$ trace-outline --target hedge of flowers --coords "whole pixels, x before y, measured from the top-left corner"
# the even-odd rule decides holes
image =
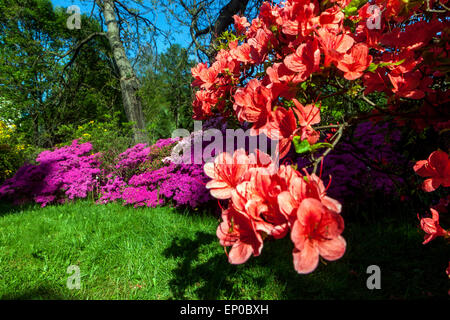
[[[170,161],[161,161],[169,156],[176,139],[158,140],[153,146],[138,144],[119,155],[114,164],[105,163],[102,158],[102,153],[92,153],[92,144],[88,142],[84,143],[74,140],[71,145],[42,152],[36,159],[37,164],[27,164],[21,167],[12,178],[8,179],[0,187],[0,198],[8,198],[17,203],[35,202],[45,206],[52,203],[62,203],[69,200],[86,198],[90,196],[102,203],[117,201],[136,206],[147,206],[152,207],[164,204],[172,204],[176,206],[189,206],[194,208],[209,201],[210,197],[205,187],[207,178],[201,165],[176,164]]]
[[[39,154],[36,159],[37,165],[27,164],[21,167],[12,178],[8,179],[0,188],[0,196],[7,196],[13,199],[15,203],[23,203],[33,201],[45,206],[49,203],[65,201],[66,198],[71,199],[87,197],[88,193],[93,191],[97,184],[96,177],[100,174],[99,161],[99,154],[89,154],[92,148],[91,143],[78,144],[78,140],[74,140],[72,145],[59,148],[53,151],[45,151]]]
[[[187,205],[194,208],[207,202],[211,199],[205,187],[207,180],[201,165],[178,163],[170,160],[171,150],[179,139],[161,139],[151,146],[143,144],[138,144],[119,155],[117,163],[112,170],[107,170],[107,183],[100,188],[101,197],[99,201],[104,203],[121,199],[127,204],[132,204],[136,206],[147,206],[152,207],[165,204],[167,200],[171,200],[177,206]]]

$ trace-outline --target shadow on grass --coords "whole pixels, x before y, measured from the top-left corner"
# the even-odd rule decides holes
[[[344,235],[348,242],[347,250],[343,258],[335,262],[322,261],[317,269],[310,275],[298,275],[293,268],[291,251],[293,246],[288,238],[275,241],[266,241],[261,256],[251,258],[243,265],[235,266],[228,263],[215,235],[198,231],[193,238],[176,238],[164,253],[166,257],[179,259],[178,265],[173,271],[173,279],[169,283],[174,299],[310,299],[348,299],[352,300],[365,299],[448,299],[448,291],[450,284],[445,274],[450,254],[448,246],[439,238],[430,246],[422,246],[422,236],[411,224],[409,227],[397,222],[389,225],[382,223],[371,225],[351,225]],[[366,268],[371,265],[378,265],[381,269],[381,290],[369,290],[366,285],[369,275]]]
[[[225,263],[222,255],[216,253],[205,262],[196,264],[200,259],[201,255],[217,240],[215,236],[204,232],[197,232],[194,239],[188,238],[175,238],[172,242],[169,248],[166,249],[164,253],[167,258],[177,258],[181,259],[177,268],[173,270],[174,278],[169,282],[174,299],[189,299],[188,292],[191,287],[194,287],[195,295],[200,299],[218,299],[221,290],[230,295],[233,290],[233,286],[230,282],[223,278],[223,273],[230,272],[230,267]]]
[[[25,204],[21,205],[15,205],[11,202],[3,201],[0,200],[0,217],[10,214],[13,214],[18,213],[39,207],[36,204],[32,203]]]
[[[15,292],[4,295],[0,297],[1,300],[61,300],[70,299],[72,300],[76,298],[63,295],[47,286],[39,286],[39,287],[19,292]]]

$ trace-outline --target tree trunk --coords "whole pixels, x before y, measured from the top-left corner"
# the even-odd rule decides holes
[[[128,121],[133,122],[133,136],[135,143],[147,142],[148,138],[146,133],[145,122],[143,113],[141,100],[137,93],[140,87],[140,84],[135,74],[131,64],[126,55],[124,46],[120,38],[119,28],[114,8],[114,0],[96,0],[103,13],[107,29],[107,37],[111,47],[114,59],[120,73],[120,82],[123,104]]]

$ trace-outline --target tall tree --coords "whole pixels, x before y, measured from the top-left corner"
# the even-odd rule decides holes
[[[133,67],[137,61],[142,50],[142,42],[144,41],[155,43],[155,34],[164,35],[164,32],[157,27],[146,15],[153,13],[144,5],[142,0],[131,0],[127,1],[109,0],[85,0],[93,4],[92,13],[97,12],[99,23],[106,28],[106,32],[97,32],[90,35],[69,50],[71,57],[71,61],[75,61],[82,47],[88,44],[93,37],[100,36],[105,36],[109,42],[115,69],[119,78],[123,105],[128,121],[133,122],[133,134],[135,142],[144,142],[148,140],[144,116],[142,109],[142,102],[138,95],[140,84]],[[134,59],[130,56],[134,55]]]
[[[192,113],[192,91],[190,86],[191,80],[190,68],[194,66],[193,61],[189,59],[187,50],[178,45],[172,45],[164,52],[156,56],[151,52],[145,53],[145,59],[140,63],[139,68],[142,72],[140,76],[142,87],[140,93],[144,103],[144,112],[149,123],[149,132],[154,139],[170,136],[172,131],[177,128],[183,128],[191,130],[193,126]]]
[[[0,96],[4,102],[1,108],[1,117],[12,120],[25,135],[29,143],[39,146],[47,147],[59,142],[56,132],[61,124],[70,123],[78,123],[95,119],[102,114],[122,108],[121,101],[116,99],[120,96],[119,83],[111,75],[113,68],[112,60],[108,58],[109,46],[105,37],[87,37],[87,34],[100,34],[100,24],[95,20],[82,15],[83,28],[74,33],[66,27],[67,13],[61,8],[54,9],[50,0],[0,0]],[[90,44],[83,46],[83,50],[79,50],[76,60],[70,59],[72,55],[67,53],[68,46],[77,49],[82,42]]]
[[[115,1],[111,0],[96,0],[96,3],[102,11],[107,30],[106,34],[111,48],[115,63],[120,73],[120,84],[122,95],[123,104],[128,120],[133,123],[133,133],[135,142],[145,142],[147,139],[144,116],[142,109],[142,103],[140,98],[137,93],[140,87],[140,85],[130,61],[127,56],[124,45],[120,36],[119,22],[116,14],[117,10]],[[127,8],[123,6],[127,11]]]

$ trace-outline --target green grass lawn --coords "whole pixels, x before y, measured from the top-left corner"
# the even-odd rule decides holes
[[[266,241],[261,256],[251,259],[244,265],[235,266],[228,263],[226,256],[215,235],[218,219],[209,215],[168,208],[136,209],[115,204],[97,205],[85,202],[40,208],[36,206],[17,208],[4,205],[0,206],[0,299],[383,299],[448,298],[450,283],[444,272],[450,256],[449,247],[439,238],[425,246],[421,244],[424,235],[417,230],[417,221],[383,219],[375,223],[348,223],[343,234],[348,243],[347,252],[341,260],[321,265],[311,275],[297,275],[292,264],[292,245],[289,238],[276,241]],[[381,290],[370,290],[366,288],[367,267],[374,264],[381,268]],[[68,265],[78,265],[81,272],[81,290],[67,289]]]

